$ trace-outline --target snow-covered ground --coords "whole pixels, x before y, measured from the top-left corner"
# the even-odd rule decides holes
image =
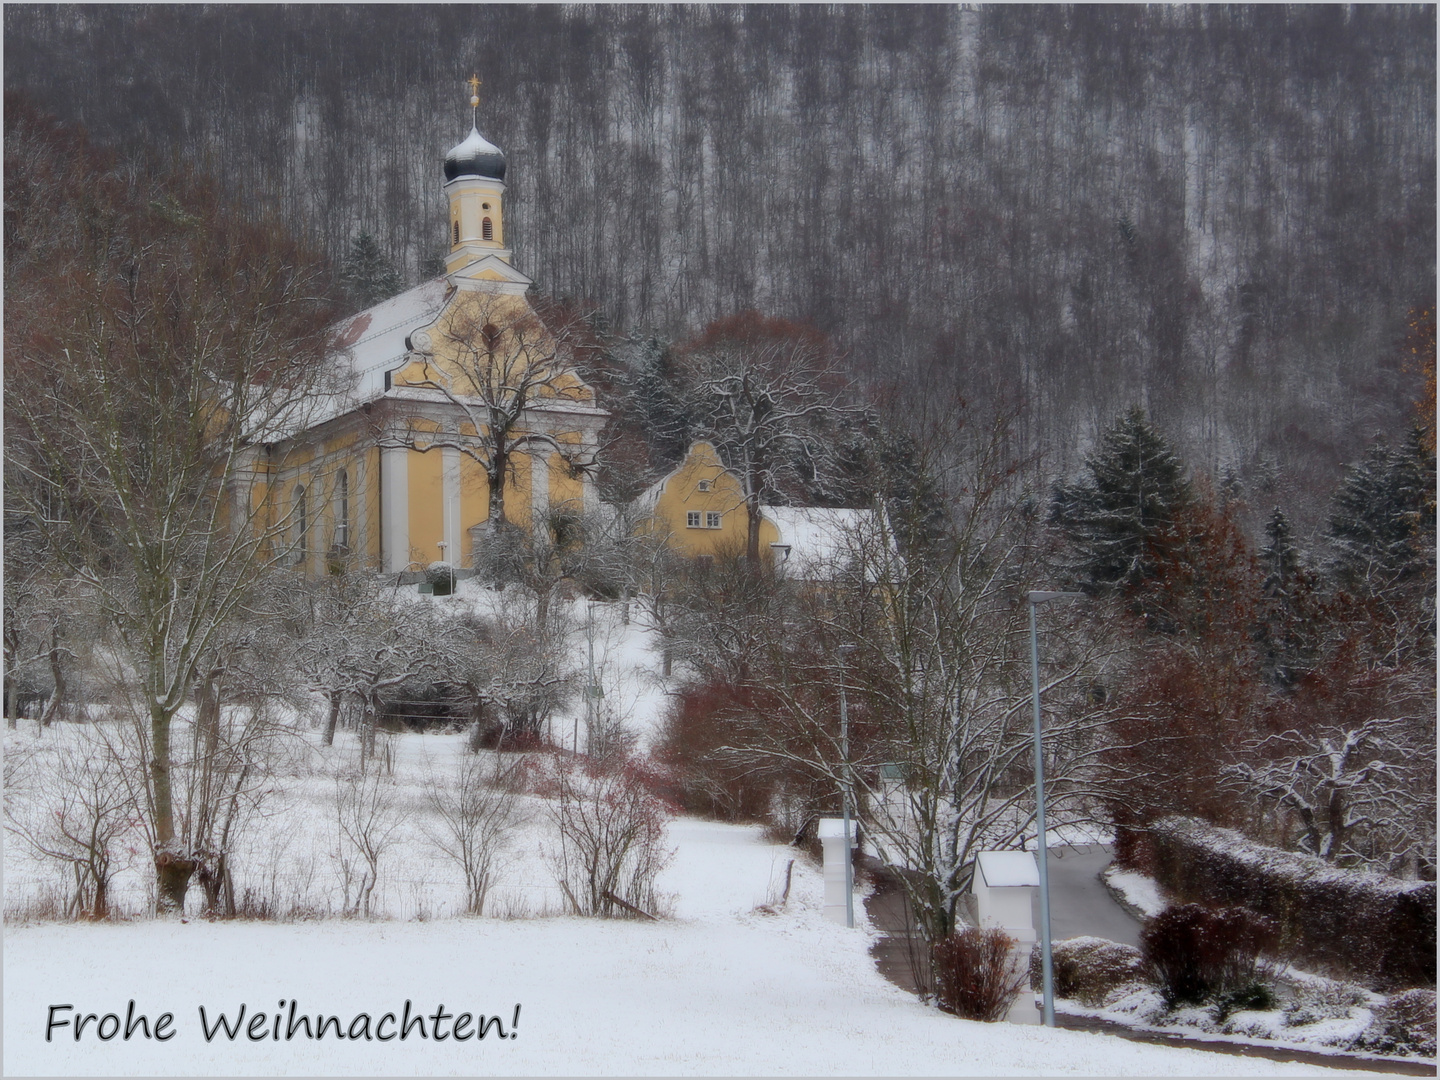
[[[328,920],[294,923],[133,923],[105,925],[41,925],[8,929],[5,953],[4,1068],[9,1075],[236,1074],[618,1074],[1308,1075],[1314,1068],[1143,1045],[1097,1035],[960,1021],[925,1007],[881,978],[867,953],[872,934],[828,923],[820,917],[821,879],[815,867],[797,861],[790,905],[778,916],[754,913],[755,905],[777,896],[791,850],[763,842],[757,829],[681,819],[670,830],[678,851],[664,884],[678,895],[676,919],[658,923],[610,922],[563,917],[509,921],[487,918],[419,922]],[[314,1039],[271,1037],[280,1001],[300,1015],[338,1016],[346,1030],[364,1013],[376,1026],[385,1013],[433,1016],[437,1010],[499,1017],[507,1039],[490,1023],[486,1039],[437,1040],[429,1018],[403,1041]],[[77,1044],[70,1024],[45,1041],[50,1005],[72,1005],[54,1016],[117,1013],[123,1023],[129,1000],[152,1022],[170,1011],[172,1039],[98,1040],[91,1022]],[[204,1038],[222,1012],[233,1026],[240,1006],[267,1014],[249,1036]],[[441,1017],[441,1033],[451,1035],[455,1020]],[[393,1034],[396,1019],[371,1034]]]

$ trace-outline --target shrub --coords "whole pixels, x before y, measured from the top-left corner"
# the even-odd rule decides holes
[[[1097,937],[1081,937],[1052,944],[1052,965],[1055,997],[1074,999],[1090,1007],[1101,1007],[1110,994],[1120,987],[1148,979],[1148,973],[1140,949]],[[1032,990],[1041,991],[1043,984],[1041,949],[1038,942],[1031,952],[1029,967],[1029,982]]]
[[[1276,920],[1295,959],[1366,981],[1377,988],[1434,984],[1436,975],[1436,883],[1399,880],[1378,874],[1338,868],[1314,856],[1283,851],[1257,844],[1237,833],[1188,818],[1168,817],[1151,824],[1147,837],[1156,879],[1167,891],[1182,899],[1241,906]]]
[[[1354,1048],[1388,1054],[1435,1057],[1437,1050],[1436,1009],[1436,992],[1428,989],[1411,989],[1393,995],[1375,1011],[1374,1019],[1356,1041]]]
[[[654,916],[659,905],[655,885],[658,874],[667,865],[674,851],[665,846],[665,829],[671,810],[654,793],[642,764],[632,761],[589,766],[557,755],[551,762],[555,796],[547,810],[558,832],[558,843],[548,854],[554,876],[574,914],[609,917],[640,913]]]
[[[1014,940],[999,929],[965,928],[935,943],[931,950],[938,1002],[941,1009],[966,1019],[990,1022],[1002,1020],[1022,989],[1025,975],[1012,955]]]
[[[1278,933],[1274,921],[1242,908],[1210,909],[1194,904],[1169,907],[1147,923],[1141,934],[1141,952],[1168,1005],[1199,1003],[1258,983],[1256,967],[1260,954],[1273,948]]]

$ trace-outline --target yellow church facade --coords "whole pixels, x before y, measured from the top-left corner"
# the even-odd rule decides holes
[[[345,386],[309,406],[286,437],[252,447],[236,498],[249,499],[251,519],[267,521],[280,547],[272,555],[306,573],[319,574],[344,563],[394,574],[414,573],[440,561],[458,569],[472,566],[497,514],[516,527],[533,528],[556,511],[580,517],[599,509],[591,479],[600,432],[609,415],[573,368],[563,330],[548,324],[526,296],[532,282],[515,268],[504,238],[505,161],[501,151],[473,129],[444,159],[445,191],[450,209],[446,274],[347,318],[334,329],[333,360]],[[498,478],[499,496],[492,497],[491,475]]]

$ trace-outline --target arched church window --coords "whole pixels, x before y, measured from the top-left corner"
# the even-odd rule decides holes
[[[488,216],[482,220],[482,239],[488,241],[493,240],[493,230],[492,221]]]
[[[335,526],[334,543],[337,548],[344,549],[349,546],[349,507],[348,474],[344,469],[337,473],[336,481]]]
[[[481,330],[482,338],[485,350],[488,355],[493,356],[498,346],[500,337],[500,330],[492,323],[486,323]]]
[[[308,519],[307,492],[304,484],[296,484],[292,494],[292,533],[294,540],[293,548],[297,565],[304,564],[308,538]]]

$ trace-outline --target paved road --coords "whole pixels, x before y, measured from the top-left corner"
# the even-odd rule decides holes
[[[1134,946],[1139,944],[1140,923],[1118,904],[1100,881],[1098,875],[1112,859],[1110,849],[1104,845],[1051,847],[1049,858],[1052,940],[1061,940],[1084,935],[1096,936]],[[1037,895],[1034,925],[1038,928],[1040,922]]]

